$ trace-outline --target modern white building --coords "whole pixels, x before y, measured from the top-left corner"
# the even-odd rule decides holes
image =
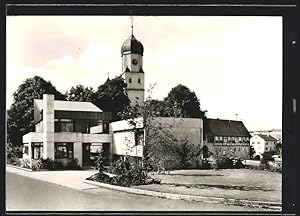
[[[258,159],[262,158],[262,154],[266,152],[269,152],[276,151],[276,149],[277,139],[269,135],[260,134],[256,134],[250,139],[250,143],[253,147],[255,151],[254,158]]]

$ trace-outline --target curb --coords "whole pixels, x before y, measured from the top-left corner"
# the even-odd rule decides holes
[[[9,167],[18,169],[23,170],[29,172],[33,172],[33,170],[27,168],[23,168],[18,166],[10,165],[12,164],[6,164],[7,167]]]
[[[280,211],[282,207],[282,203],[271,202],[261,201],[247,200],[230,198],[212,197],[202,196],[196,195],[176,194],[164,192],[160,192],[141,189],[132,188],[113,185],[93,181],[89,180],[84,180],[83,182],[87,184],[98,186],[114,190],[135,194],[152,196],[161,198],[172,199],[180,200],[193,201],[201,202],[218,203],[236,205],[259,207],[272,209]]]

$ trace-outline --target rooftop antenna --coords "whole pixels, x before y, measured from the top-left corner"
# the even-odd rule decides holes
[[[131,30],[132,32],[131,32],[133,36],[133,24],[134,19],[133,16],[130,17],[131,21]]]

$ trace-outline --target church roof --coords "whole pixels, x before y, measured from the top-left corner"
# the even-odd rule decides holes
[[[250,133],[248,131],[244,125],[242,121],[229,120],[215,119],[207,119],[208,127],[211,132],[212,133],[216,136],[220,136],[245,137],[251,137]]]
[[[143,55],[144,49],[144,48],[141,42],[136,39],[133,34],[123,43],[123,44],[121,48],[121,54],[123,57],[123,54],[132,53]]]

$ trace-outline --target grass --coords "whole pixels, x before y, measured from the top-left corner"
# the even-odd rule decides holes
[[[163,174],[153,174],[152,177],[161,179],[161,184],[137,186],[137,188],[141,188],[150,190],[174,193],[194,195],[241,199],[269,201],[276,202],[281,202],[281,193],[282,177],[280,173],[270,172],[258,170],[240,169],[227,169],[225,170],[183,170],[171,171],[169,175]]]

